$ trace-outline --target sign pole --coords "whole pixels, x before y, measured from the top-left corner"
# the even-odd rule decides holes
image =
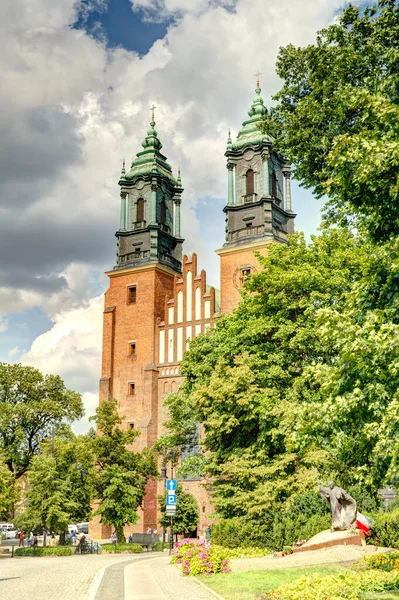
[[[171,516],[170,519],[171,519],[170,532],[170,546],[169,555],[171,555],[173,547],[173,516]]]

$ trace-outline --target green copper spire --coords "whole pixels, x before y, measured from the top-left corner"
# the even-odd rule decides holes
[[[232,150],[232,145],[231,132],[229,127],[228,134],[227,147],[227,151],[228,151]]]
[[[263,117],[267,112],[263,99],[261,96],[261,89],[259,86],[259,78],[257,81],[257,87],[255,91],[256,95],[248,111],[249,119],[243,122],[242,127],[238,133],[236,141],[232,145],[230,149],[228,145],[228,150],[236,150],[241,149],[247,145],[255,145],[264,142],[271,142],[272,140],[270,136],[261,131],[260,126],[263,120]],[[258,72],[257,77],[261,74]]]
[[[182,188],[181,187],[182,183],[181,181],[181,177],[180,168],[179,166],[178,173],[177,181],[178,187]]]
[[[151,107],[152,113],[152,119],[150,123],[150,127],[145,138],[142,143],[143,150],[137,154],[136,158],[132,161],[130,169],[126,176],[126,180],[130,181],[145,175],[159,175],[169,178],[174,185],[178,185],[173,175],[172,170],[165,156],[160,152],[162,148],[162,144],[158,137],[158,134],[155,128],[154,112],[155,106]]]

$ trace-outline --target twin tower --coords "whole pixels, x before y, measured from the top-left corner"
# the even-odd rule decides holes
[[[258,83],[256,95],[234,143],[229,134],[226,152],[228,177],[227,202],[224,208],[226,227],[225,244],[216,252],[220,257],[220,291],[207,285],[205,271],[198,272],[196,255],[182,256],[183,241],[180,215],[183,191],[180,173],[176,177],[161,150],[162,146],[155,128],[154,113],[141,150],[127,170],[124,165],[119,180],[121,204],[120,226],[117,232],[117,255],[115,268],[108,272],[110,286],[105,295],[100,402],[116,398],[124,427],[140,430],[134,449],[149,447],[165,432],[163,424],[167,419],[162,399],[169,393],[177,390],[182,381],[179,364],[191,340],[211,328],[219,313],[230,313],[240,301],[240,288],[245,280],[260,268],[254,252],[266,253],[270,243],[287,243],[287,234],[293,232],[295,215],[291,208],[290,167],[273,149],[273,139],[259,128],[266,110]],[[148,485],[140,521],[124,532],[146,532],[149,527],[160,530],[156,497],[163,492],[163,482],[152,481]],[[191,535],[202,535],[207,525],[212,508],[206,491],[198,480],[184,480],[183,485],[197,500],[200,517],[197,530]],[[97,521],[91,523],[91,535],[101,538],[108,536],[107,528]]]

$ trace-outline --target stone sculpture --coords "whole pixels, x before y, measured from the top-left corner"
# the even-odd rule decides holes
[[[331,531],[342,531],[348,529],[356,521],[357,511],[357,505],[355,500],[344,490],[332,482],[330,482],[328,487],[319,485],[319,494],[331,508],[332,518],[332,522]]]

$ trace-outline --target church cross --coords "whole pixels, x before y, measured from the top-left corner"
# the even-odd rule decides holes
[[[257,79],[257,89],[260,89],[260,76],[262,73],[258,70],[254,75]]]
[[[152,122],[155,122],[155,117],[154,112],[157,107],[153,104],[150,108],[150,109],[152,112]]]

